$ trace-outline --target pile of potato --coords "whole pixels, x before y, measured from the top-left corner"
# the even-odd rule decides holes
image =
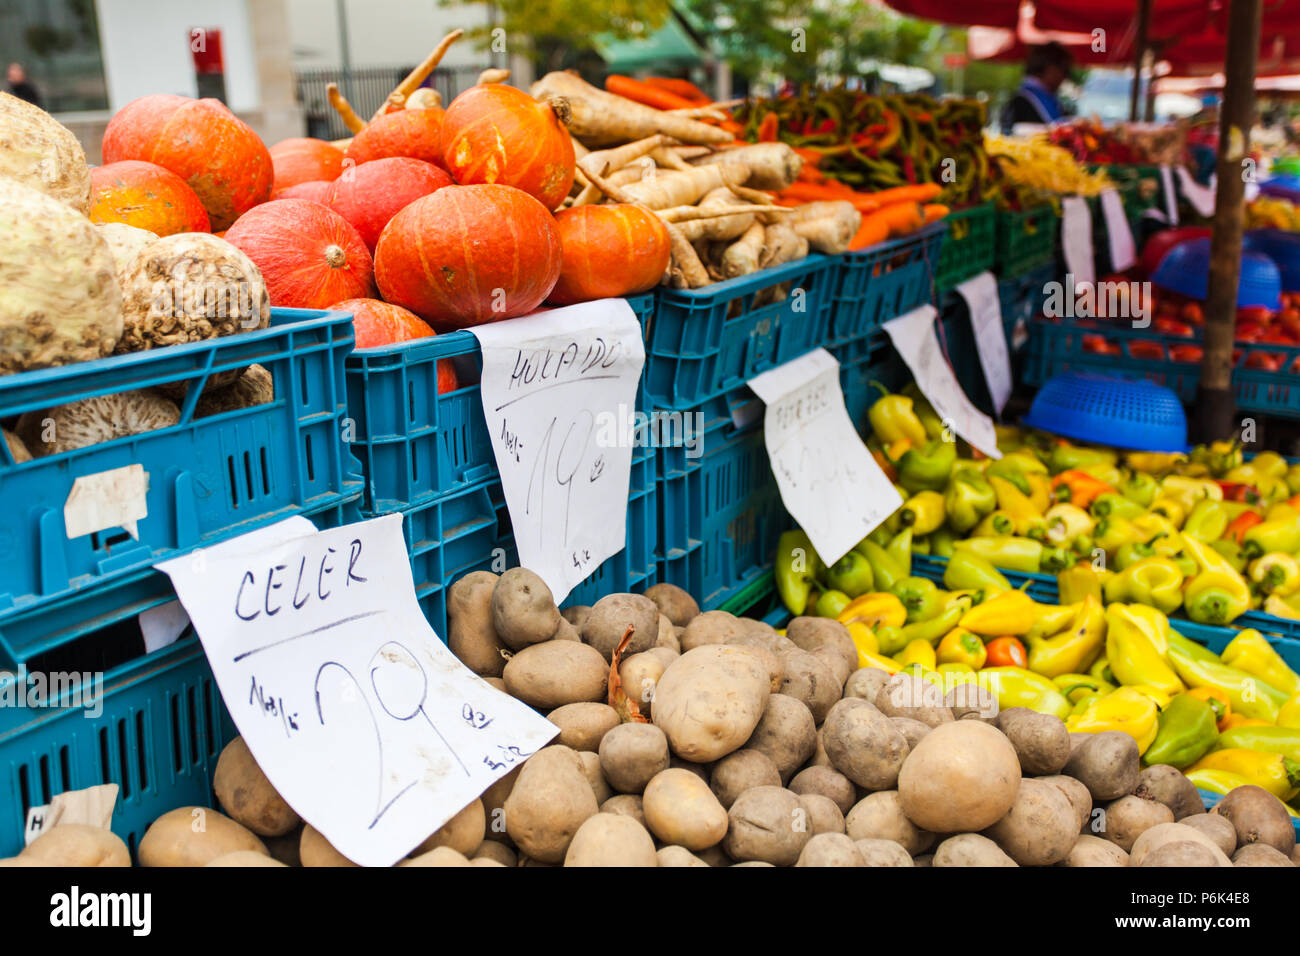
[[[1240,787],[1208,814],[1187,777],[1168,765],[1142,768],[1136,744],[1126,733],[1070,734],[1060,719],[1021,708],[1003,711],[976,685],[957,686],[947,693],[915,676],[857,667],[857,652],[844,626],[828,618],[796,617],[783,635],[763,622],[700,609],[687,592],[668,584],[559,611],[545,582],[525,568],[502,573],[474,572],[451,586],[448,645],[465,664],[494,686],[548,715],[560,734],[415,848],[401,866],[1048,866],[1293,866],[1298,856],[1291,821],[1278,799],[1259,787]],[[275,791],[240,739],[221,754],[214,780],[221,810],[181,807],[158,819],[140,842],[139,860],[145,866],[354,866],[296,814]],[[80,856],[46,834],[10,863],[72,862],[118,866],[130,861],[124,848],[106,847],[102,830]]]

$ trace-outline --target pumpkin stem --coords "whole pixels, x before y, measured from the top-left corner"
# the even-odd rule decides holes
[[[332,268],[340,268],[346,264],[346,255],[343,249],[339,245],[331,244],[325,249],[325,256],[327,264]]]

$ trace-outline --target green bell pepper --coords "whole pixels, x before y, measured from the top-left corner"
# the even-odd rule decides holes
[[[948,560],[944,573],[943,580],[945,587],[954,590],[981,590],[990,595],[1010,590],[1010,583],[990,561],[968,550],[964,550],[954,547],[953,555]]]
[[[1219,737],[1215,713],[1208,702],[1204,699],[1183,693],[1177,694],[1159,714],[1156,738],[1142,757],[1146,765],[1167,764],[1181,770],[1191,765],[1212,748]]]
[[[955,442],[940,439],[927,441],[923,446],[909,448],[900,458],[898,466],[899,484],[911,494],[926,490],[942,491],[946,485],[957,459],[957,448]]]

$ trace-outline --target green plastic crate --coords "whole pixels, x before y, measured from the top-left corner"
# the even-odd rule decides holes
[[[1021,211],[999,211],[996,215],[995,270],[1001,278],[1019,276],[1052,261],[1055,255],[1058,214],[1051,205],[1044,205]]]
[[[994,266],[994,242],[996,231],[996,212],[993,204],[988,202],[950,213],[945,219],[949,229],[934,274],[934,282],[937,292],[941,293]]]

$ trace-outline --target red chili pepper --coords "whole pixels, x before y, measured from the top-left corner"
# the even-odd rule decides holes
[[[905,178],[910,183],[916,183],[916,177],[913,160],[910,155],[904,155],[902,162],[902,166]]]
[[[1249,484],[1238,482],[1227,482],[1219,481],[1219,485],[1223,492],[1224,500],[1239,502],[1255,503],[1260,499],[1257,490]]]
[[[1014,636],[1003,636],[986,643],[987,656],[985,666],[1014,666],[1023,668],[1027,666],[1027,656],[1024,644]]]
[[[1241,513],[1228,524],[1222,536],[1226,540],[1235,541],[1239,546],[1244,544],[1244,535],[1252,527],[1263,522],[1263,517],[1256,511],[1247,511]]]
[[[775,112],[768,112],[760,123],[757,132],[757,142],[776,142],[778,137],[779,127],[779,118]]]
[[[838,125],[836,121],[828,118],[822,121],[816,130],[820,133],[826,133],[835,131]]]

